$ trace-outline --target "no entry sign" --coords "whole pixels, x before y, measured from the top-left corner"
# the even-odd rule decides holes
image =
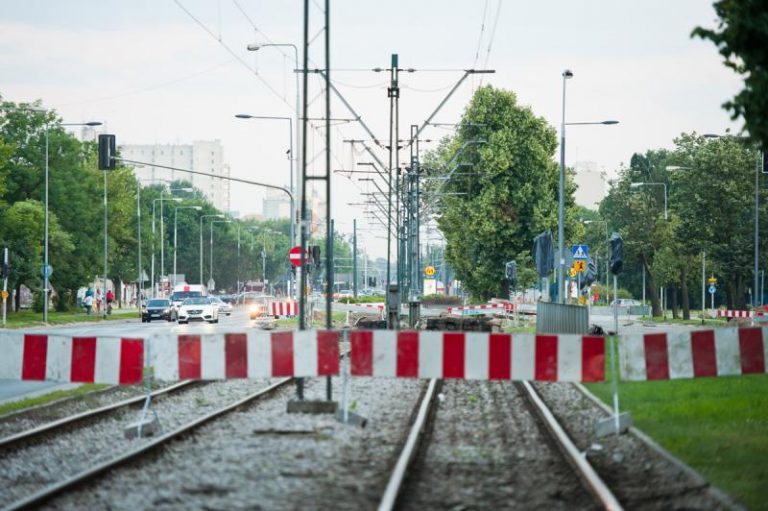
[[[289,260],[292,265],[297,267],[301,266],[301,246],[295,246],[289,250]],[[304,260],[308,259],[307,255]]]

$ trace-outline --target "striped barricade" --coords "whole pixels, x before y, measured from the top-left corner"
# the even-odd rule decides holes
[[[0,337],[0,344],[2,351],[0,358],[0,379],[23,380],[44,380],[83,383],[133,384],[141,381],[144,367],[145,340],[134,338],[100,337],[77,337],[58,335],[34,334],[26,334],[19,332],[1,332]]]
[[[474,333],[376,330],[372,331],[350,331],[351,359],[351,375],[358,376],[432,378],[529,380],[558,381],[604,381],[604,338],[595,336]]]
[[[250,331],[246,333],[200,334],[175,335],[152,338],[151,343],[150,364],[153,368],[155,378],[162,381],[197,379],[209,380],[242,378],[299,377],[312,377],[339,374],[339,331],[302,331],[272,332]]]
[[[768,354],[767,329],[759,328],[721,328],[712,330],[685,331],[670,333],[641,334],[622,336],[619,346],[622,379],[636,381],[736,375],[755,373],[765,373]]]
[[[288,317],[293,317],[298,315],[298,302],[290,301],[285,302],[271,302],[271,310],[273,316]]]
[[[719,308],[716,312],[716,317],[735,318],[747,318],[760,317],[764,316],[765,312],[755,311],[733,310],[719,310]]]
[[[4,355],[0,360],[0,379],[122,384],[139,383],[146,368],[155,380],[168,381],[195,379],[211,380],[236,378],[309,377],[339,375],[339,331],[309,331],[269,332],[256,331],[209,334],[199,333],[158,335],[147,339],[76,337],[38,334],[0,333],[0,341],[4,347]],[[604,377],[604,338],[591,336],[399,331],[361,331],[350,331],[352,376],[565,381],[602,381]]]

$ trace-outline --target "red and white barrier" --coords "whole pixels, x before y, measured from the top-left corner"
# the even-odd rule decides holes
[[[298,302],[292,301],[286,302],[272,302],[271,307],[272,315],[275,316],[292,317],[298,315]]]
[[[716,317],[737,318],[747,318],[760,317],[764,316],[764,312],[753,311],[733,310],[719,310],[719,308],[716,312]]]
[[[722,328],[713,330],[686,331],[670,333],[641,334],[622,336],[619,346],[622,378],[626,380],[664,380],[669,379],[765,373],[768,356],[768,329],[756,328]]]
[[[508,304],[500,303],[498,304],[494,304],[473,306],[469,306],[449,307],[447,310],[448,314],[452,314],[454,313],[463,315],[480,314],[486,311],[491,312],[498,309],[507,310],[513,310],[507,307]]]
[[[434,378],[529,380],[558,381],[604,381],[604,337],[572,335],[552,335],[401,331],[350,331],[351,358],[351,375],[356,376]]]
[[[267,378],[274,377],[312,377],[339,374],[339,331],[301,331],[275,332],[251,331],[246,333],[204,334],[175,335],[152,338],[149,357],[156,379],[164,381],[195,379]]]
[[[2,332],[0,336],[0,344],[2,351],[0,358],[0,379],[25,380],[44,380],[85,383],[132,384],[141,382],[144,364],[144,340],[132,338],[79,337],[39,334],[26,334],[18,332]]]

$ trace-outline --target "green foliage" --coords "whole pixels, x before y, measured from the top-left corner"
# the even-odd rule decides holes
[[[436,294],[431,295],[426,295],[422,297],[421,302],[424,305],[462,305],[462,301],[461,297]]]
[[[744,77],[744,88],[733,98],[722,106],[732,113],[734,119],[742,116],[750,136],[761,145],[763,149],[768,149],[768,84],[768,8],[765,0],[719,0],[713,4],[719,20],[717,30],[696,27],[691,35],[712,41],[717,47],[719,52],[724,58],[725,65]]]
[[[427,207],[435,210],[440,228],[448,241],[446,257],[466,289],[482,300],[495,296],[506,296],[506,282],[504,278],[504,262],[517,259],[519,271],[527,283],[532,280],[532,260],[529,256],[533,237],[545,229],[557,232],[557,212],[559,169],[553,158],[557,147],[556,131],[527,107],[520,106],[514,93],[486,86],[478,89],[463,115],[459,130],[454,137],[445,139],[434,153],[427,155],[424,168],[428,177],[441,177],[426,187]],[[577,215],[573,200],[574,186],[569,172],[566,194],[566,234],[569,238],[577,228]]]

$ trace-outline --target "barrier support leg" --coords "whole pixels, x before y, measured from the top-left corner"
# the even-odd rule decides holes
[[[124,428],[124,435],[127,439],[140,438],[147,436],[153,436],[156,432],[162,434],[162,427],[159,421],[159,418],[155,410],[151,408],[151,394],[152,390],[151,385],[152,374],[151,359],[151,345],[153,337],[149,337],[145,343],[144,389],[145,391],[145,400],[138,421],[130,424]],[[152,419],[147,417],[150,410],[152,414]]]

